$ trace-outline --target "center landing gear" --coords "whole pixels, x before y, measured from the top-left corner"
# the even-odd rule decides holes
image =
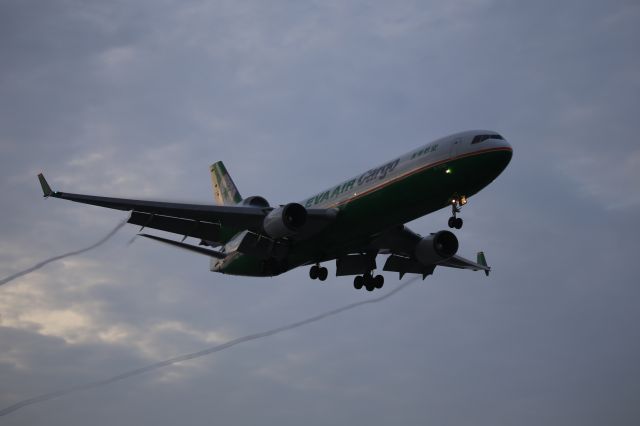
[[[381,275],[377,275],[374,277],[371,272],[369,272],[363,275],[359,275],[354,278],[354,288],[358,290],[365,287],[367,291],[371,291],[382,288],[384,284],[384,277]]]
[[[461,207],[467,203],[467,200],[465,196],[457,197],[452,198],[451,202],[452,212],[452,216],[448,220],[448,225],[450,228],[461,229],[463,225],[463,219],[457,217],[457,213],[460,213]]]
[[[324,281],[326,280],[328,276],[328,272],[327,268],[323,267],[321,267],[318,263],[310,268],[309,275],[312,280],[319,279],[320,281]]]

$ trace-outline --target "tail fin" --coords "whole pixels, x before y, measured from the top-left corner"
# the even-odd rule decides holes
[[[222,161],[218,161],[210,166],[211,175],[215,199],[218,205],[225,205],[236,204],[243,200],[242,198]]]

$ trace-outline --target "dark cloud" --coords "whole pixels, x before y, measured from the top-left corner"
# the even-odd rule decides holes
[[[537,2],[465,1],[445,4],[426,2],[173,2],[80,2],[68,1],[2,2],[0,14],[0,189],[3,195],[0,249],[1,276],[10,276],[50,256],[87,245],[119,221],[118,213],[56,200],[43,201],[35,175],[43,168],[54,189],[110,195],[211,201],[207,165],[224,159],[243,195],[261,194],[274,204],[299,199],[432,139],[461,129],[486,128],[500,130],[516,148],[510,168],[464,208],[465,228],[458,232],[463,256],[484,248],[493,268],[491,276],[439,269],[421,285],[383,304],[203,359],[121,383],[34,406],[2,419],[8,424],[111,424],[115,422],[173,424],[189,419],[241,424],[422,423],[637,424],[640,345],[634,256],[637,251],[638,123],[638,7],[635,1]],[[371,295],[353,291],[348,279],[308,282],[304,269],[264,280],[210,274],[206,259],[146,241],[126,245],[136,230],[127,226],[99,250],[52,263],[0,291],[0,406],[155,362],[307,316],[325,307],[368,300]],[[412,222],[411,227],[422,234],[445,227],[447,211]],[[398,285],[390,274],[387,286]]]

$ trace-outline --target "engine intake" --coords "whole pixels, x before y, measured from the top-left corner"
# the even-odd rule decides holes
[[[242,200],[239,204],[245,206],[261,208],[266,208],[270,207],[268,201],[264,198],[260,196],[252,196]]]
[[[297,203],[290,203],[276,208],[269,213],[264,219],[263,226],[265,233],[274,239],[277,239],[293,235],[299,232],[305,224],[307,220],[307,211],[303,206]]]
[[[459,246],[456,236],[450,231],[443,230],[425,237],[420,240],[416,246],[415,251],[415,256],[419,262],[426,266],[436,264],[452,257],[456,254]]]

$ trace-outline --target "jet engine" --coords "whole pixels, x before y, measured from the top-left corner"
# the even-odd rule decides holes
[[[414,254],[419,262],[426,266],[436,264],[452,257],[457,253],[458,247],[458,241],[455,235],[449,231],[444,230],[422,238],[416,245]]]
[[[263,228],[267,235],[274,239],[277,239],[293,235],[299,232],[305,224],[307,220],[307,211],[303,206],[297,203],[290,203],[274,209],[264,218]]]
[[[251,196],[249,197],[244,199],[238,204],[244,206],[262,208],[266,208],[270,207],[269,202],[264,198],[260,196]]]

